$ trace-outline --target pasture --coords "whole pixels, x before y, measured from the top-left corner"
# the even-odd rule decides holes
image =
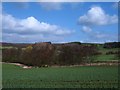
[[[118,58],[116,54],[111,54],[107,55],[106,53],[112,52],[116,52],[120,49],[118,48],[103,48],[103,46],[99,46],[98,49],[98,51],[102,54],[96,55],[94,57],[95,60],[93,61],[109,61],[113,60],[111,61],[118,60]]]
[[[69,67],[58,67],[38,68],[24,69],[18,66],[13,65],[9,64],[3,64],[2,67],[3,72],[2,75],[3,76],[2,79],[3,88],[117,88],[118,86],[118,66],[87,66]]]

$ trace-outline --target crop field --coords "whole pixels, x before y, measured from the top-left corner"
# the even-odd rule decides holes
[[[2,67],[3,73],[2,73],[3,78],[2,78],[3,80],[2,85],[3,83],[3,88],[117,88],[118,86],[118,67],[116,66],[87,66],[69,67],[58,67],[38,68],[24,69],[18,66],[13,65],[9,64],[3,64]]]

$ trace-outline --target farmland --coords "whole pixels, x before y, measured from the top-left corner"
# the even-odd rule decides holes
[[[118,60],[118,56],[117,58],[116,54],[111,54],[107,55],[106,53],[111,52],[116,52],[120,49],[118,48],[113,48],[109,49],[107,48],[103,48],[103,46],[99,46],[101,47],[98,47],[98,51],[102,54],[98,55],[95,56],[95,61],[109,61],[113,60],[111,61]]]
[[[116,0],[104,0],[100,1],[96,0],[1,0],[0,9],[1,7],[0,21],[1,19],[1,28],[0,51],[0,89],[3,88],[2,90],[28,90],[26,89],[35,90],[42,90],[47,89],[58,90],[69,90],[73,89],[78,90],[86,89],[99,90],[120,90],[119,74],[118,70],[120,63],[120,38],[119,25],[119,21],[120,3]]]
[[[71,43],[56,45],[57,44],[45,43],[39,43],[37,44],[30,45],[26,44],[18,45],[14,44],[7,46],[5,46],[1,47],[3,59],[2,67],[2,82],[3,88],[118,88],[118,59],[117,54],[118,56],[118,48],[104,48],[103,45],[94,45],[86,44],[88,45],[82,44]],[[28,66],[33,67],[31,68],[26,68],[26,69],[19,66],[15,65],[15,63],[19,63]],[[49,67],[45,67],[46,64]]]
[[[3,64],[3,88],[69,88],[67,87],[72,88],[114,88],[112,87],[117,88],[118,86],[118,67],[116,66],[90,66],[72,67],[54,67],[42,68],[38,68],[24,69],[18,66],[7,64]]]

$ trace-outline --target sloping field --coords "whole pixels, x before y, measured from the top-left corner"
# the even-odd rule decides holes
[[[107,61],[105,62],[110,61],[118,60],[119,58],[118,59],[117,54],[112,54],[106,55],[106,53],[111,52],[116,52],[120,49],[118,48],[113,48],[109,49],[107,48],[99,47],[98,50],[101,54],[99,55],[95,55],[95,60],[93,61]]]
[[[37,68],[25,69],[15,65],[9,64],[3,64],[3,84],[3,88],[104,88],[117,88],[118,86],[118,67],[116,66],[90,66],[66,67],[55,67],[41,68]]]

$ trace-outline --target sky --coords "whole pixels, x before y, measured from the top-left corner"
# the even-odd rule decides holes
[[[40,2],[3,2],[2,5],[2,40],[3,42],[20,43],[28,43],[43,42],[47,42],[49,41],[53,43],[76,42],[75,41],[81,42],[94,43],[100,43],[118,41],[118,8],[117,3],[113,2],[78,2],[74,3],[68,2],[48,2],[50,3]]]

